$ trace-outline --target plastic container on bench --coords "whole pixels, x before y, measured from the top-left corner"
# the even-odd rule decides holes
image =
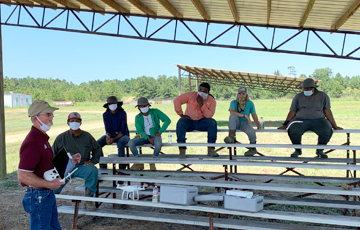
[[[261,117],[260,120],[260,129],[265,129],[265,121],[263,117]]]
[[[169,130],[168,137],[168,143],[171,144],[172,142],[172,135],[170,131]]]
[[[159,190],[157,186],[156,185],[153,189],[153,193],[152,200],[153,203],[158,203],[159,201],[159,197],[158,193],[159,195]]]
[[[184,205],[192,205],[197,203],[194,201],[194,197],[198,195],[198,188],[194,186],[190,186],[170,185],[161,185],[161,191],[160,202],[165,203],[175,204]]]
[[[224,198],[224,208],[226,209],[242,211],[251,212],[258,212],[262,210],[263,208],[263,196],[254,196],[251,198],[245,198],[237,196],[233,196],[225,195]]]

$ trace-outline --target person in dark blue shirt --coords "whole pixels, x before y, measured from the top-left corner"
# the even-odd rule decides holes
[[[129,136],[129,132],[127,124],[127,115],[123,108],[122,109],[123,102],[118,100],[115,96],[111,96],[107,98],[107,102],[102,106],[107,109],[103,114],[103,119],[105,127],[106,134],[96,141],[100,144],[101,148],[106,145],[110,145],[116,142],[118,149],[118,157],[125,157],[125,149],[124,151],[125,146],[130,140]],[[121,163],[119,166],[120,169],[125,169],[126,165]],[[107,164],[100,164],[100,168],[107,168]]]

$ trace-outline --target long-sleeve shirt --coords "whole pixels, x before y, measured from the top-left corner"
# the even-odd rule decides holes
[[[110,110],[107,110],[103,115],[103,119],[105,127],[106,133],[109,134],[110,132],[110,137],[113,138],[117,136],[118,134],[129,135],[129,132],[127,124],[127,115],[125,111],[123,110],[119,110],[114,114],[112,114]]]
[[[149,109],[148,115],[152,115],[151,116],[153,127],[149,129],[151,137],[152,135],[153,137],[155,133],[158,132],[161,134],[165,131],[171,122],[170,118],[165,114],[161,111],[157,109]],[[135,118],[135,125],[137,134],[139,134],[145,139],[149,138],[148,137],[148,136],[145,132],[144,117],[142,113],[139,113]],[[160,119],[163,123],[163,124],[160,128]]]
[[[199,120],[205,117],[206,118],[212,118],[215,112],[216,106],[216,102],[214,98],[210,96],[207,97],[207,99],[203,100],[203,105],[201,108],[196,99],[198,95],[197,92],[188,92],[186,93],[181,95],[175,98],[173,102],[176,113],[179,115],[183,114],[183,109],[182,111],[181,105],[187,103],[185,114],[194,120]]]
[[[77,136],[73,135],[70,130],[62,133],[58,135],[53,144],[52,147],[55,156],[57,155],[63,148],[72,155],[79,153],[81,154],[81,160],[79,164],[84,164],[85,161],[90,161],[95,164],[99,162],[100,157],[102,154],[102,148],[93,137],[89,132],[83,131]]]

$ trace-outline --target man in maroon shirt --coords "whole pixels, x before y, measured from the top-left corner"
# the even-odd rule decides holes
[[[22,203],[25,211],[30,214],[30,229],[61,229],[58,219],[56,201],[53,190],[57,189],[65,182],[60,182],[61,177],[50,181],[45,180],[43,176],[45,172],[54,168],[54,166],[52,162],[53,156],[52,148],[48,141],[49,137],[46,133],[50,129],[53,124],[53,112],[59,109],[50,106],[48,103],[42,100],[37,100],[28,108],[28,114],[33,124],[31,130],[25,139],[21,146],[20,153],[20,160],[18,170],[18,179],[26,189]]]

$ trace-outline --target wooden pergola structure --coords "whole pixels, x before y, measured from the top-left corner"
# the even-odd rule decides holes
[[[132,0],[0,0],[1,25],[24,27],[110,36],[144,40],[196,45],[211,47],[220,47],[270,52],[309,55],[345,59],[360,60],[360,13],[356,11],[360,6],[360,0],[343,0],[339,1],[309,0],[286,1],[274,0]],[[0,100],[0,179],[5,179],[6,174],[5,129],[4,106],[3,96]],[[263,78],[259,76],[248,78],[262,85],[277,84],[281,76]],[[3,94],[3,82],[1,32],[0,27],[0,94]],[[105,25],[114,20],[117,24],[117,29],[102,31]],[[242,36],[245,33],[255,41],[256,45],[246,43]],[[295,45],[291,46],[291,42],[295,37],[303,40],[303,46]],[[310,45],[314,41],[322,44],[325,49],[319,50]],[[325,36],[336,36],[336,44],[327,42]],[[165,28],[171,27],[172,34],[165,34],[157,33]],[[144,26],[140,26],[131,20],[143,20]],[[75,20],[80,27],[73,28],[70,20]],[[127,24],[132,33],[123,30],[123,23]],[[272,31],[268,37],[264,37],[261,31],[268,31]],[[151,24],[159,21],[163,24],[151,28]],[[49,18],[48,10],[52,12],[56,10],[56,15]],[[299,84],[298,80],[290,81],[289,90],[292,84]],[[226,36],[233,36],[233,39],[220,39]],[[212,30],[214,24],[216,29],[221,25],[223,29]],[[278,32],[283,30],[289,31],[293,34]],[[66,18],[60,23],[52,23],[61,19]],[[349,46],[349,37],[354,42]],[[193,26],[193,22],[203,26]],[[90,14],[92,21],[87,20]],[[188,36],[180,36],[182,32]],[[109,16],[105,20],[103,15]],[[25,22],[23,18],[30,18]],[[222,78],[220,73],[218,80]]]
[[[257,89],[281,92],[293,93],[297,93],[302,90],[298,88],[302,85],[302,82],[307,78],[300,78],[278,75],[274,75],[255,73],[244,72],[227,70],[223,70],[191,66],[175,64],[178,68],[179,90],[179,96],[181,93],[181,76],[187,76],[189,81],[189,91],[191,91],[191,79],[196,79],[196,88],[200,87],[199,86],[199,82],[207,82],[211,84],[223,85],[230,86],[241,87],[241,86],[250,88],[251,89]],[[320,80],[314,79],[316,85]]]

